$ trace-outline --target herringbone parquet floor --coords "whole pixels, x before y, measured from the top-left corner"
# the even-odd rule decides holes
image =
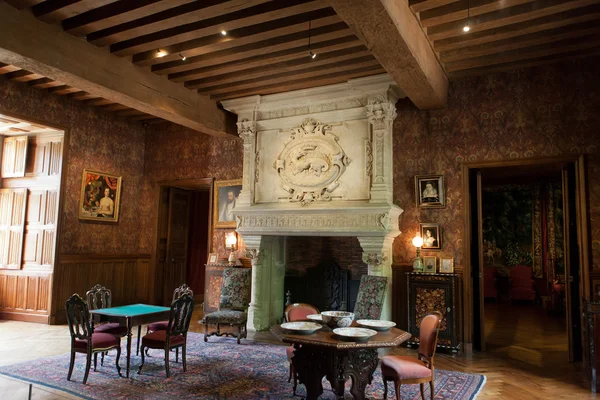
[[[530,306],[525,306],[508,309],[502,305],[486,305],[486,321],[489,350],[469,356],[438,353],[435,362],[436,368],[484,374],[487,378],[486,384],[478,399],[499,399],[522,400],[545,399],[567,399],[580,400],[597,398],[589,390],[579,364],[567,363],[565,332],[559,318],[548,317],[543,310]],[[0,365],[6,365],[62,353],[69,352],[69,335],[67,326],[52,326],[10,321],[0,321]],[[20,382],[0,377],[0,399],[27,399],[28,386]],[[33,399],[71,399],[74,397],[42,387],[33,386]],[[261,332],[248,337],[257,340],[279,343],[267,332]],[[201,314],[196,314],[193,319],[191,331],[201,332],[202,328],[197,322]],[[416,351],[398,347],[393,353],[415,355]]]

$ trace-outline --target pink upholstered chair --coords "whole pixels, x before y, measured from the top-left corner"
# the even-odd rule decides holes
[[[511,300],[522,300],[531,301],[535,300],[536,295],[534,287],[535,282],[532,278],[532,267],[523,265],[518,265],[510,268],[509,272],[511,285],[510,294]]]
[[[484,298],[497,298],[496,277],[497,274],[496,267],[490,266],[484,266]]]
[[[66,301],[66,313],[71,339],[71,356],[67,379],[70,380],[72,375],[76,353],[82,353],[86,354],[86,366],[83,384],[86,384],[91,366],[92,356],[94,356],[94,371],[96,371],[97,363],[97,354],[107,352],[112,349],[116,349],[117,353],[116,362],[116,366],[119,376],[120,372],[119,361],[121,350],[119,337],[112,334],[99,332],[99,333],[94,332],[89,317],[89,310],[85,301],[78,294],[74,294]]]
[[[316,307],[309,304],[303,303],[295,303],[288,305],[285,309],[285,318],[287,322],[298,321],[306,320],[308,315],[314,314],[318,314],[321,312]],[[292,358],[294,354],[294,346],[289,346],[286,350],[287,357],[290,365],[288,381],[289,383],[293,377],[293,394],[296,395],[297,383],[297,376],[292,363]]]
[[[387,399],[387,381],[393,381],[395,385],[396,400],[400,400],[401,396],[401,384],[420,384],[421,398],[425,400],[424,391],[424,384],[429,382],[430,390],[430,399],[434,400],[434,357],[437,344],[439,327],[442,316],[437,312],[433,312],[422,319],[420,326],[420,340],[419,353],[417,358],[406,356],[387,356],[382,359],[381,368],[384,386],[384,399]]]

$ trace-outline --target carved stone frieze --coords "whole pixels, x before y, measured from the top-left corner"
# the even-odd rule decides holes
[[[282,108],[284,109],[265,111],[258,111],[257,116],[258,120],[262,121],[266,120],[282,118],[293,116],[304,115],[323,112],[340,110],[363,107],[367,104],[367,97],[361,97],[359,98],[348,98],[326,103],[313,104],[296,107]]]
[[[370,140],[365,140],[365,148],[366,170],[366,176],[371,177],[372,172],[373,160],[373,154],[372,145]]]
[[[255,156],[255,175],[254,182],[257,183],[259,182],[259,170],[258,166],[260,162],[260,151],[257,150]]]
[[[377,95],[370,98],[366,106],[367,110],[367,116],[369,123],[373,125],[374,129],[384,129],[385,126],[384,122],[392,121],[396,118],[397,114],[396,108],[394,103],[390,102],[382,95]]]
[[[292,214],[246,215],[238,216],[237,221],[237,229],[268,228],[274,231],[280,230],[293,231],[310,231],[321,232],[327,230],[337,230],[352,229],[369,231],[378,230],[383,232],[392,229],[397,229],[397,220],[394,227],[392,219],[388,213],[383,214],[359,212],[354,211],[346,213],[330,213],[308,214],[302,213]]]
[[[301,125],[290,130],[290,136],[280,154],[273,164],[281,180],[281,187],[289,194],[288,198],[292,202],[300,202],[303,206],[315,201],[331,201],[331,194],[339,185],[339,180],[351,162],[338,142],[338,137],[331,132],[331,126],[317,121],[308,117]]]
[[[238,135],[243,139],[245,144],[249,141],[254,139],[256,132],[256,121],[250,120],[245,118],[241,119],[237,122]]]
[[[379,266],[387,261],[387,257],[379,253],[363,253],[363,262],[370,266],[374,267],[378,267]]]

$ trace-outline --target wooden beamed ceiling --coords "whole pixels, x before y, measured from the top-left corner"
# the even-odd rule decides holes
[[[454,80],[461,77],[522,68],[570,59],[600,54],[600,0],[409,0],[410,7],[415,14],[449,77]],[[463,32],[463,27],[468,24],[471,29],[467,32]]]
[[[324,0],[138,0],[134,1],[92,0],[69,1],[55,0],[8,0],[9,4],[19,9],[30,8],[33,15],[42,21],[61,25],[64,31],[86,40],[93,45],[105,48],[115,56],[128,58],[135,65],[154,72],[216,101],[256,94],[266,94],[313,87],[342,82],[352,78],[386,73],[382,67],[348,26]],[[309,54],[309,48],[318,55],[313,60]]]

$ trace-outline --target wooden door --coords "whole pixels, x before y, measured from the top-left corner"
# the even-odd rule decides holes
[[[471,274],[473,293],[473,305],[474,332],[473,343],[475,348],[485,352],[485,325],[484,304],[483,281],[484,272],[483,270],[484,264],[482,246],[483,248],[482,209],[482,191],[481,172],[478,170],[472,170],[469,177],[471,216],[471,255]]]
[[[13,269],[20,269],[21,265],[23,245],[23,238],[25,222],[26,203],[27,197],[27,189],[0,189],[0,268]]]
[[[582,352],[581,323],[580,313],[581,295],[581,282],[580,275],[581,265],[578,244],[579,243],[577,221],[577,194],[575,165],[569,164],[563,171],[562,178],[563,200],[564,251],[565,263],[565,282],[566,316],[569,350],[569,361],[581,361]]]
[[[164,265],[163,304],[171,304],[173,290],[186,282],[186,276],[188,244],[190,194],[188,191],[171,187],[169,191],[168,218],[167,231],[165,261]]]

